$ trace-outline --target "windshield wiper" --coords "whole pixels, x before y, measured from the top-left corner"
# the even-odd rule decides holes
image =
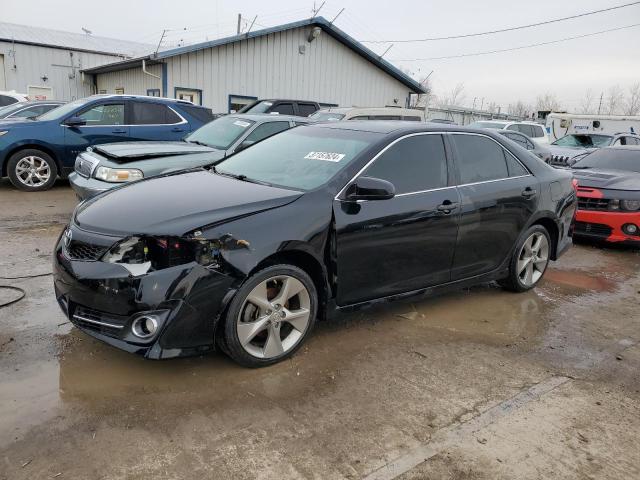
[[[191,143],[196,144],[202,146],[211,147],[210,145],[200,141],[196,140],[185,140],[187,139],[183,140],[188,143]]]
[[[210,169],[216,174],[229,177],[237,180],[268,186],[272,186],[272,184],[267,182],[250,178],[243,174],[235,174],[227,172],[220,171],[216,169],[215,165]]]
[[[590,169],[594,167],[588,166],[573,166],[572,169]]]

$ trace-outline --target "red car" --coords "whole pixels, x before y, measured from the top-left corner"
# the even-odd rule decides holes
[[[574,237],[583,237],[615,243],[622,243],[640,247],[640,147],[619,146],[602,148],[584,156],[572,166],[575,178],[578,182],[578,207],[574,232]]]

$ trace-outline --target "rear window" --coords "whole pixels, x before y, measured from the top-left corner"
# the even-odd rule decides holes
[[[298,105],[299,115],[305,117],[309,116],[314,113],[317,109],[317,107],[313,104],[303,103],[299,103]]]
[[[318,111],[309,117],[313,120],[318,121],[338,121],[342,120],[345,116],[344,114],[338,113],[326,112]]]

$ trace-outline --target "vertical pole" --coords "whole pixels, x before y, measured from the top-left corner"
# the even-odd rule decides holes
[[[237,33],[239,36],[241,29],[241,23],[242,17],[241,13],[238,14],[237,27]]]
[[[598,110],[598,115],[600,115],[601,111],[602,104],[603,98],[603,93],[602,91],[600,98]]]

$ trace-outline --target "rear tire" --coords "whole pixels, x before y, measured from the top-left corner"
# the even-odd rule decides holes
[[[224,320],[224,338],[225,352],[236,362],[247,367],[262,367],[276,363],[290,356],[302,345],[313,329],[317,312],[318,297],[316,288],[310,276],[303,270],[293,265],[281,264],[268,267],[249,277],[236,293],[227,310]]]
[[[542,278],[545,272],[549,262],[551,250],[551,242],[549,234],[544,226],[538,225],[534,225],[527,230],[522,236],[515,249],[510,262],[509,269],[509,276],[498,282],[501,286],[508,290],[515,292],[523,292],[534,288]]]
[[[12,184],[17,188],[24,191],[42,191],[50,189],[55,182],[58,171],[56,163],[50,155],[38,149],[26,149],[15,153],[9,159],[7,165],[7,173]]]

